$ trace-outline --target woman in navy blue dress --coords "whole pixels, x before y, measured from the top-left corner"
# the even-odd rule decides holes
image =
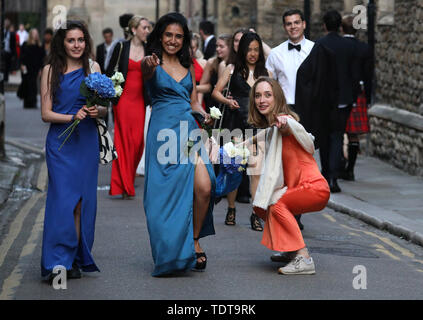
[[[42,120],[51,124],[46,141],[46,159],[48,171],[48,188],[45,213],[41,265],[41,272],[43,277],[53,277],[53,271],[56,266],[66,267],[68,278],[81,278],[81,270],[87,272],[99,271],[91,254],[93,244],[97,203],[97,186],[99,155],[98,135],[95,118],[106,114],[106,108],[94,106],[89,108],[85,106],[86,100],[79,92],[80,84],[90,72],[89,57],[91,50],[90,37],[88,31],[82,23],[77,21],[68,21],[66,27],[57,30],[52,41],[51,51],[47,61],[47,65],[43,69],[41,82]],[[59,151],[64,138],[57,137],[76,119],[81,120],[76,129]],[[94,71],[100,72],[100,66],[95,62],[93,66]]]
[[[147,54],[142,63],[143,76],[150,94],[152,110],[147,137],[145,165],[146,169],[144,192],[144,206],[155,268],[152,275],[156,276],[193,269],[203,271],[206,266],[207,257],[199,243],[199,238],[214,234],[212,211],[214,202],[215,178],[213,168],[206,152],[195,153],[195,159],[187,159],[184,150],[189,136],[199,128],[191,114],[193,110],[202,113],[208,123],[210,123],[210,115],[205,113],[197,99],[195,84],[195,75],[190,54],[190,36],[185,18],[179,13],[169,13],[159,19],[147,42]],[[169,147],[170,153],[165,151]]]

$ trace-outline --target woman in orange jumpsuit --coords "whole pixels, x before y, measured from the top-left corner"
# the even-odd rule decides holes
[[[283,92],[278,82],[270,78],[262,77],[256,81],[251,90],[249,112],[249,123],[258,128],[267,128],[275,125],[282,136],[278,141],[283,147],[278,149],[282,160],[279,174],[283,185],[279,186],[280,198],[270,202],[266,208],[258,207],[259,197],[263,198],[269,181],[252,182],[252,192],[255,196],[253,205],[255,211],[265,222],[262,244],[272,250],[284,252],[282,256],[289,263],[277,271],[282,274],[315,274],[314,260],[310,257],[294,215],[323,210],[330,197],[329,185],[321,174],[317,164],[313,157],[314,149],[313,141],[310,136],[298,122],[299,118],[287,105]],[[265,173],[260,176],[252,176],[252,179],[266,180]],[[266,147],[266,158],[273,149]],[[267,193],[272,193],[274,189],[269,189]],[[268,175],[275,175],[274,171]]]

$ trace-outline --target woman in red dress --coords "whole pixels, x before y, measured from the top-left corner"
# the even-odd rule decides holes
[[[122,195],[122,199],[130,199],[135,196],[135,190],[134,185],[136,170],[142,156],[144,141],[145,106],[144,97],[144,87],[141,69],[141,61],[145,54],[144,44],[148,35],[150,25],[147,19],[140,16],[135,16],[129,21],[128,26],[132,35],[131,39],[122,43],[118,43],[115,47],[113,53],[107,72],[108,77],[113,74],[117,65],[117,71],[122,73],[125,79],[123,91],[118,103],[113,105],[114,119],[114,144],[119,158],[112,163],[112,170],[110,191],[109,195]]]
[[[208,61],[203,58],[203,55],[199,49],[200,41],[201,37],[197,33],[193,33],[192,35],[191,44],[191,48],[193,59],[192,58],[194,68],[196,84],[199,85],[201,79],[207,62]],[[205,104],[203,100],[203,94],[201,93],[197,93],[199,101],[202,101],[202,106],[205,111]]]

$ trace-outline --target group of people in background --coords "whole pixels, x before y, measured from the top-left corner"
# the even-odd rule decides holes
[[[333,9],[322,17],[327,34],[315,42],[305,38],[306,21],[301,10],[288,10],[282,15],[281,24],[289,39],[272,49],[266,44],[255,30],[240,28],[232,34],[214,35],[214,24],[208,21],[200,22],[198,34],[188,29],[187,20],[179,13],[167,13],[154,24],[142,16],[127,14],[120,17],[124,38],[114,41],[112,28],[103,29],[104,42],[96,47],[96,63],[90,59],[92,55],[91,41],[86,25],[77,21],[68,21],[66,28],[56,31],[41,79],[42,120],[51,123],[46,145],[46,156],[49,173],[49,180],[43,241],[42,276],[51,276],[55,265],[65,265],[71,278],[81,278],[81,271],[99,271],[90,252],[93,245],[97,195],[98,153],[95,148],[95,118],[108,116],[107,108],[95,107],[87,108],[79,91],[79,85],[86,75],[94,71],[111,76],[118,71],[124,75],[123,94],[112,102],[114,143],[119,157],[113,161],[109,195],[133,200],[135,193],[134,182],[138,172],[144,175],[144,205],[154,264],[153,277],[188,270],[205,271],[208,257],[199,242],[201,238],[215,233],[213,220],[214,194],[217,170],[201,153],[196,154],[194,163],[163,164],[157,156],[163,142],[157,138],[161,129],[172,129],[178,137],[178,160],[183,149],[179,144],[185,133],[180,130],[180,122],[188,122],[188,134],[199,126],[190,112],[196,111],[203,115],[206,124],[230,131],[252,129],[259,136],[259,129],[265,129],[267,142],[263,160],[274,159],[261,173],[249,174],[245,170],[240,187],[226,196],[227,212],[224,223],[230,227],[236,224],[236,202],[252,203],[250,222],[252,230],[263,231],[262,244],[276,252],[270,260],[286,263],[277,271],[282,274],[315,274],[315,265],[308,252],[301,233],[303,226],[299,218],[303,213],[323,210],[331,193],[341,192],[336,179],[354,180],[354,167],[359,147],[359,133],[365,133],[368,127],[351,116],[364,87],[369,102],[371,76],[368,48],[356,39],[351,17],[343,17]],[[57,134],[75,119],[81,120],[78,134],[72,136],[59,152]],[[45,50],[40,50],[37,67],[25,61],[23,66],[32,71],[42,69]],[[223,114],[223,121],[214,123],[209,114],[212,106],[219,107]],[[41,49],[36,31],[31,30],[27,44]],[[344,136],[348,126],[348,156],[343,153]],[[316,148],[320,150],[321,171],[313,157]],[[56,229],[60,219],[62,228]]]
[[[43,34],[43,39],[41,39],[37,28],[31,28],[27,31],[24,24],[19,24],[19,28],[16,32],[14,26],[7,17],[4,23],[4,31],[3,29],[4,39],[2,57],[4,60],[4,81],[8,83],[10,74],[15,74],[18,69],[21,73],[21,82],[18,88],[17,94],[19,98],[23,100],[23,108],[37,108],[37,97],[41,70],[45,63],[45,57],[49,54],[51,41],[53,34],[53,29],[47,28]]]

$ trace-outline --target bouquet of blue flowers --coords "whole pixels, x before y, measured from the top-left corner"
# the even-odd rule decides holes
[[[248,158],[250,154],[248,149],[244,147],[236,147],[231,141],[220,148],[220,162],[219,173],[216,179],[216,197],[219,198],[233,191],[238,188],[242,181],[242,176],[248,162]]]
[[[111,78],[97,72],[95,72],[87,76],[81,83],[80,88],[80,92],[86,99],[86,105],[88,108],[95,105],[108,106],[111,99],[117,97],[121,95],[123,91],[120,84],[124,82],[123,76],[120,72],[116,72]],[[75,119],[69,127],[60,134],[59,137],[60,138],[65,135],[67,135],[63,142],[59,148],[59,151],[65,143],[69,138],[81,120]]]

